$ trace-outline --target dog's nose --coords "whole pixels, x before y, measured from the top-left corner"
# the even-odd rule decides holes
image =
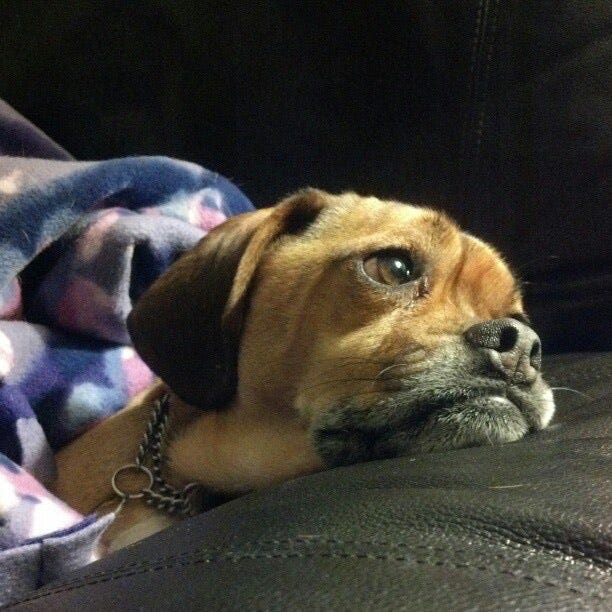
[[[541,342],[535,331],[528,326],[514,319],[505,318],[484,321],[476,324],[469,328],[464,334],[469,343],[478,349],[484,349],[488,356],[493,366],[512,382],[533,382],[541,367]]]

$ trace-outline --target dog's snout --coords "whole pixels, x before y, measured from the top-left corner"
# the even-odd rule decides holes
[[[541,342],[536,332],[528,326],[514,319],[504,318],[484,321],[474,325],[467,330],[464,335],[468,342],[476,348],[483,350],[487,353],[493,366],[502,373],[505,377],[514,382],[532,382],[541,368]]]

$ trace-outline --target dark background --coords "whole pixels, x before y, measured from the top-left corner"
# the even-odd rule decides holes
[[[333,191],[349,189],[445,208],[468,230],[499,246],[526,284],[527,303],[548,350],[612,348],[610,324],[611,216],[609,184],[611,27],[612,4],[606,1],[552,1],[364,2],[299,2],[295,1],[169,2],[0,0],[0,95],[81,160],[137,154],[165,154],[196,161],[233,179],[258,206],[266,205],[307,184]]]

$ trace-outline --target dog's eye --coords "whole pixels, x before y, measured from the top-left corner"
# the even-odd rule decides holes
[[[363,264],[363,268],[365,272],[370,278],[379,283],[392,286],[399,286],[411,282],[417,278],[416,267],[409,253],[401,251],[389,252],[388,251],[375,254],[366,259]]]

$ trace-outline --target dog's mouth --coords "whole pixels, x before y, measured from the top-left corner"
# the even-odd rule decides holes
[[[483,445],[493,445],[517,441],[528,433],[540,430],[547,426],[554,412],[554,403],[551,390],[540,377],[530,386],[508,385],[497,380],[481,379],[468,385],[427,388],[421,385],[399,391],[383,394],[372,403],[366,406],[344,400],[319,417],[312,428],[314,443],[324,462],[330,467],[412,454],[462,448]]]

